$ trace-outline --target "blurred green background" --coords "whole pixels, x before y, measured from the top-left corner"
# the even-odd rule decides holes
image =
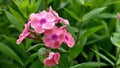
[[[120,27],[119,20],[117,17],[117,13],[119,13],[120,11],[120,0],[0,0],[0,68],[119,68],[120,62]],[[45,46],[38,46],[43,42],[30,39],[25,39],[22,44],[18,45],[17,46],[16,41],[23,29],[25,24],[27,21],[31,13],[37,13],[40,11],[44,10],[48,11],[48,10],[50,6],[52,6],[54,10],[58,12],[59,16],[69,20],[70,24],[67,28],[67,30],[71,33],[74,38],[76,43],[75,44],[73,48],[69,48],[66,46],[62,46],[66,44],[62,44],[61,48],[60,49],[54,51],[58,51],[62,54],[61,55],[60,61],[58,65],[50,67],[44,66],[42,62],[40,60],[39,53],[39,49]]]

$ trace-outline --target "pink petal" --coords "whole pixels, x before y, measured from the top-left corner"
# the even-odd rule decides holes
[[[64,41],[69,47],[73,47],[73,46],[75,43],[74,39],[70,33],[66,32],[65,35],[65,41]]]
[[[47,29],[44,33],[45,36],[49,36],[53,33],[53,29],[52,31],[53,27],[52,29],[48,30]]]
[[[41,18],[45,18],[48,14],[48,12],[44,11],[40,12],[39,11],[38,16],[40,16]]]
[[[51,48],[55,49],[60,47],[61,43],[60,41],[58,41],[54,42],[51,46]]]
[[[30,27],[30,23],[29,23],[27,24],[26,24],[24,29],[22,33],[27,33]]]
[[[60,54],[58,53],[50,53],[50,55],[46,58],[44,60],[44,64],[48,66],[52,66],[58,64],[60,58]]]
[[[60,55],[61,54],[57,53],[56,54],[54,57],[54,61],[57,65],[58,63],[59,58],[60,60]]]
[[[43,40],[43,41],[45,45],[45,46],[50,47],[51,47],[51,43],[52,43],[50,38],[48,38],[44,37]]]
[[[50,5],[49,12],[53,14],[57,17],[59,17],[58,13],[52,9],[52,7]]]
[[[49,22],[54,22],[56,18],[53,14],[49,12],[46,17],[46,18],[48,21]]]
[[[28,32],[30,27],[30,23],[27,23],[25,26],[24,30],[22,32],[19,37],[19,38],[16,43],[19,44],[31,33]]]
[[[65,24],[69,25],[69,21],[60,17],[59,18],[58,17],[59,21],[64,23]]]
[[[27,33],[25,34],[20,34],[19,38],[16,43],[19,44],[31,33]]]
[[[55,22],[48,22],[42,25],[43,30],[44,29],[51,29],[55,26]]]
[[[38,23],[38,26],[37,24],[35,28],[34,26],[34,29],[36,32],[41,34],[42,33],[46,30],[42,29],[42,28]]]
[[[65,19],[64,19],[61,17],[59,17],[58,13],[52,9],[52,7],[50,5],[49,12],[51,13],[56,17],[57,21],[56,23],[60,22],[64,22],[62,23],[69,25],[69,21]]]

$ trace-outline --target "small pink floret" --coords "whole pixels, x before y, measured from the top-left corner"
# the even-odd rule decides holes
[[[59,29],[62,29],[64,33],[64,41],[62,41],[68,45],[68,47],[73,47],[75,43],[75,41],[71,34],[66,30],[66,26],[63,26]]]
[[[59,63],[60,55],[59,53],[52,53],[54,52],[50,53],[48,57],[44,59],[44,64],[47,66],[53,66]]]
[[[56,49],[57,48],[59,48],[63,41],[64,37],[63,30],[57,27],[54,27],[53,29],[45,31],[44,34],[43,42],[45,43],[45,46]]]
[[[43,12],[40,12],[36,14],[33,13],[30,15],[29,22],[31,22],[31,27],[38,33],[42,33],[46,30],[48,29],[52,29],[55,25],[55,16],[51,13],[45,11],[41,11]]]

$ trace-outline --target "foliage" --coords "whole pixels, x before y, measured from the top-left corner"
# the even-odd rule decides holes
[[[120,29],[119,25],[120,21],[117,18],[116,14],[120,12],[120,1],[118,0],[0,0],[0,68],[5,68],[9,67],[14,68],[106,68],[111,67],[118,68],[120,64],[120,34],[119,29]],[[76,43],[75,43],[74,47],[69,49],[67,46],[62,46],[67,44],[62,44],[61,48],[60,49],[54,51],[59,51],[61,54],[61,58],[59,64],[55,66],[50,67],[44,66],[42,62],[40,54],[41,56],[40,48],[43,48],[44,51],[44,44],[42,44],[42,41],[39,41],[34,40],[30,39],[26,39],[19,45],[16,44],[16,41],[23,29],[25,24],[27,21],[31,13],[36,13],[43,10],[47,10],[51,5],[59,14],[60,16],[66,19],[68,19],[71,25],[67,27],[67,30],[71,33],[74,38]],[[39,44],[35,44],[38,43],[39,42]]]

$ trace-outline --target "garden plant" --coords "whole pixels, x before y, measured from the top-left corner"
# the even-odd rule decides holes
[[[0,68],[120,68],[120,0],[0,0]]]

